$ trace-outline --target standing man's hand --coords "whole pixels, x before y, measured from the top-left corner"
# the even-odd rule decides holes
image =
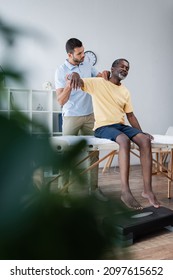
[[[81,87],[81,83],[79,74],[75,72],[73,72],[73,73],[66,76],[66,79],[70,81],[70,86],[71,88],[76,90]]]
[[[102,77],[103,78],[106,80],[109,80],[110,76],[110,71],[105,70],[101,73]]]

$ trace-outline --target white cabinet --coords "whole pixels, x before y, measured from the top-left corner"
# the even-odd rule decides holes
[[[47,128],[51,136],[62,135],[62,118],[61,107],[58,103],[56,97],[56,90],[45,90],[23,89],[8,88],[1,90],[0,97],[0,113],[10,118],[14,111],[14,107],[15,107],[29,118],[33,123],[28,129],[33,134],[41,134],[41,128],[33,124],[37,123]]]

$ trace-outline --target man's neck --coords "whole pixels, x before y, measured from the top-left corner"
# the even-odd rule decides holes
[[[110,76],[109,81],[118,86],[122,85],[121,84],[120,80],[118,79],[113,78],[115,77],[111,77]]]
[[[79,66],[79,63],[77,63],[72,60],[67,59],[68,62],[74,66]]]

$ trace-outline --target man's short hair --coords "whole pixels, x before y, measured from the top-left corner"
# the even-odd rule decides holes
[[[112,63],[112,67],[116,67],[121,61],[126,61],[129,65],[129,61],[123,58],[119,58],[121,59],[117,59]]]
[[[75,48],[79,48],[82,47],[82,42],[79,40],[75,38],[73,38],[69,39],[66,43],[66,52],[69,53],[73,53]]]

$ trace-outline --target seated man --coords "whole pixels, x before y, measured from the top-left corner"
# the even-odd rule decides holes
[[[147,133],[144,133],[141,128],[137,119],[134,114],[129,91],[121,82],[121,80],[125,79],[129,71],[129,62],[125,59],[118,59],[113,62],[111,70],[111,75],[108,81],[102,78],[88,78],[80,79],[79,74],[75,73],[67,77],[69,84],[72,88],[82,87],[82,89],[92,95],[95,119],[94,132],[95,130],[95,136],[101,138],[106,138],[116,142],[119,144],[119,161],[121,184],[121,199],[129,208],[142,209],[142,207],[135,199],[130,189],[129,182],[130,150],[130,142],[132,141],[139,146],[140,153],[140,157],[142,168],[144,185],[144,189],[142,193],[143,197],[148,199],[151,205],[158,208],[160,205],[152,190],[152,163],[151,142],[152,136]],[[131,126],[125,124],[124,118],[125,114]]]

